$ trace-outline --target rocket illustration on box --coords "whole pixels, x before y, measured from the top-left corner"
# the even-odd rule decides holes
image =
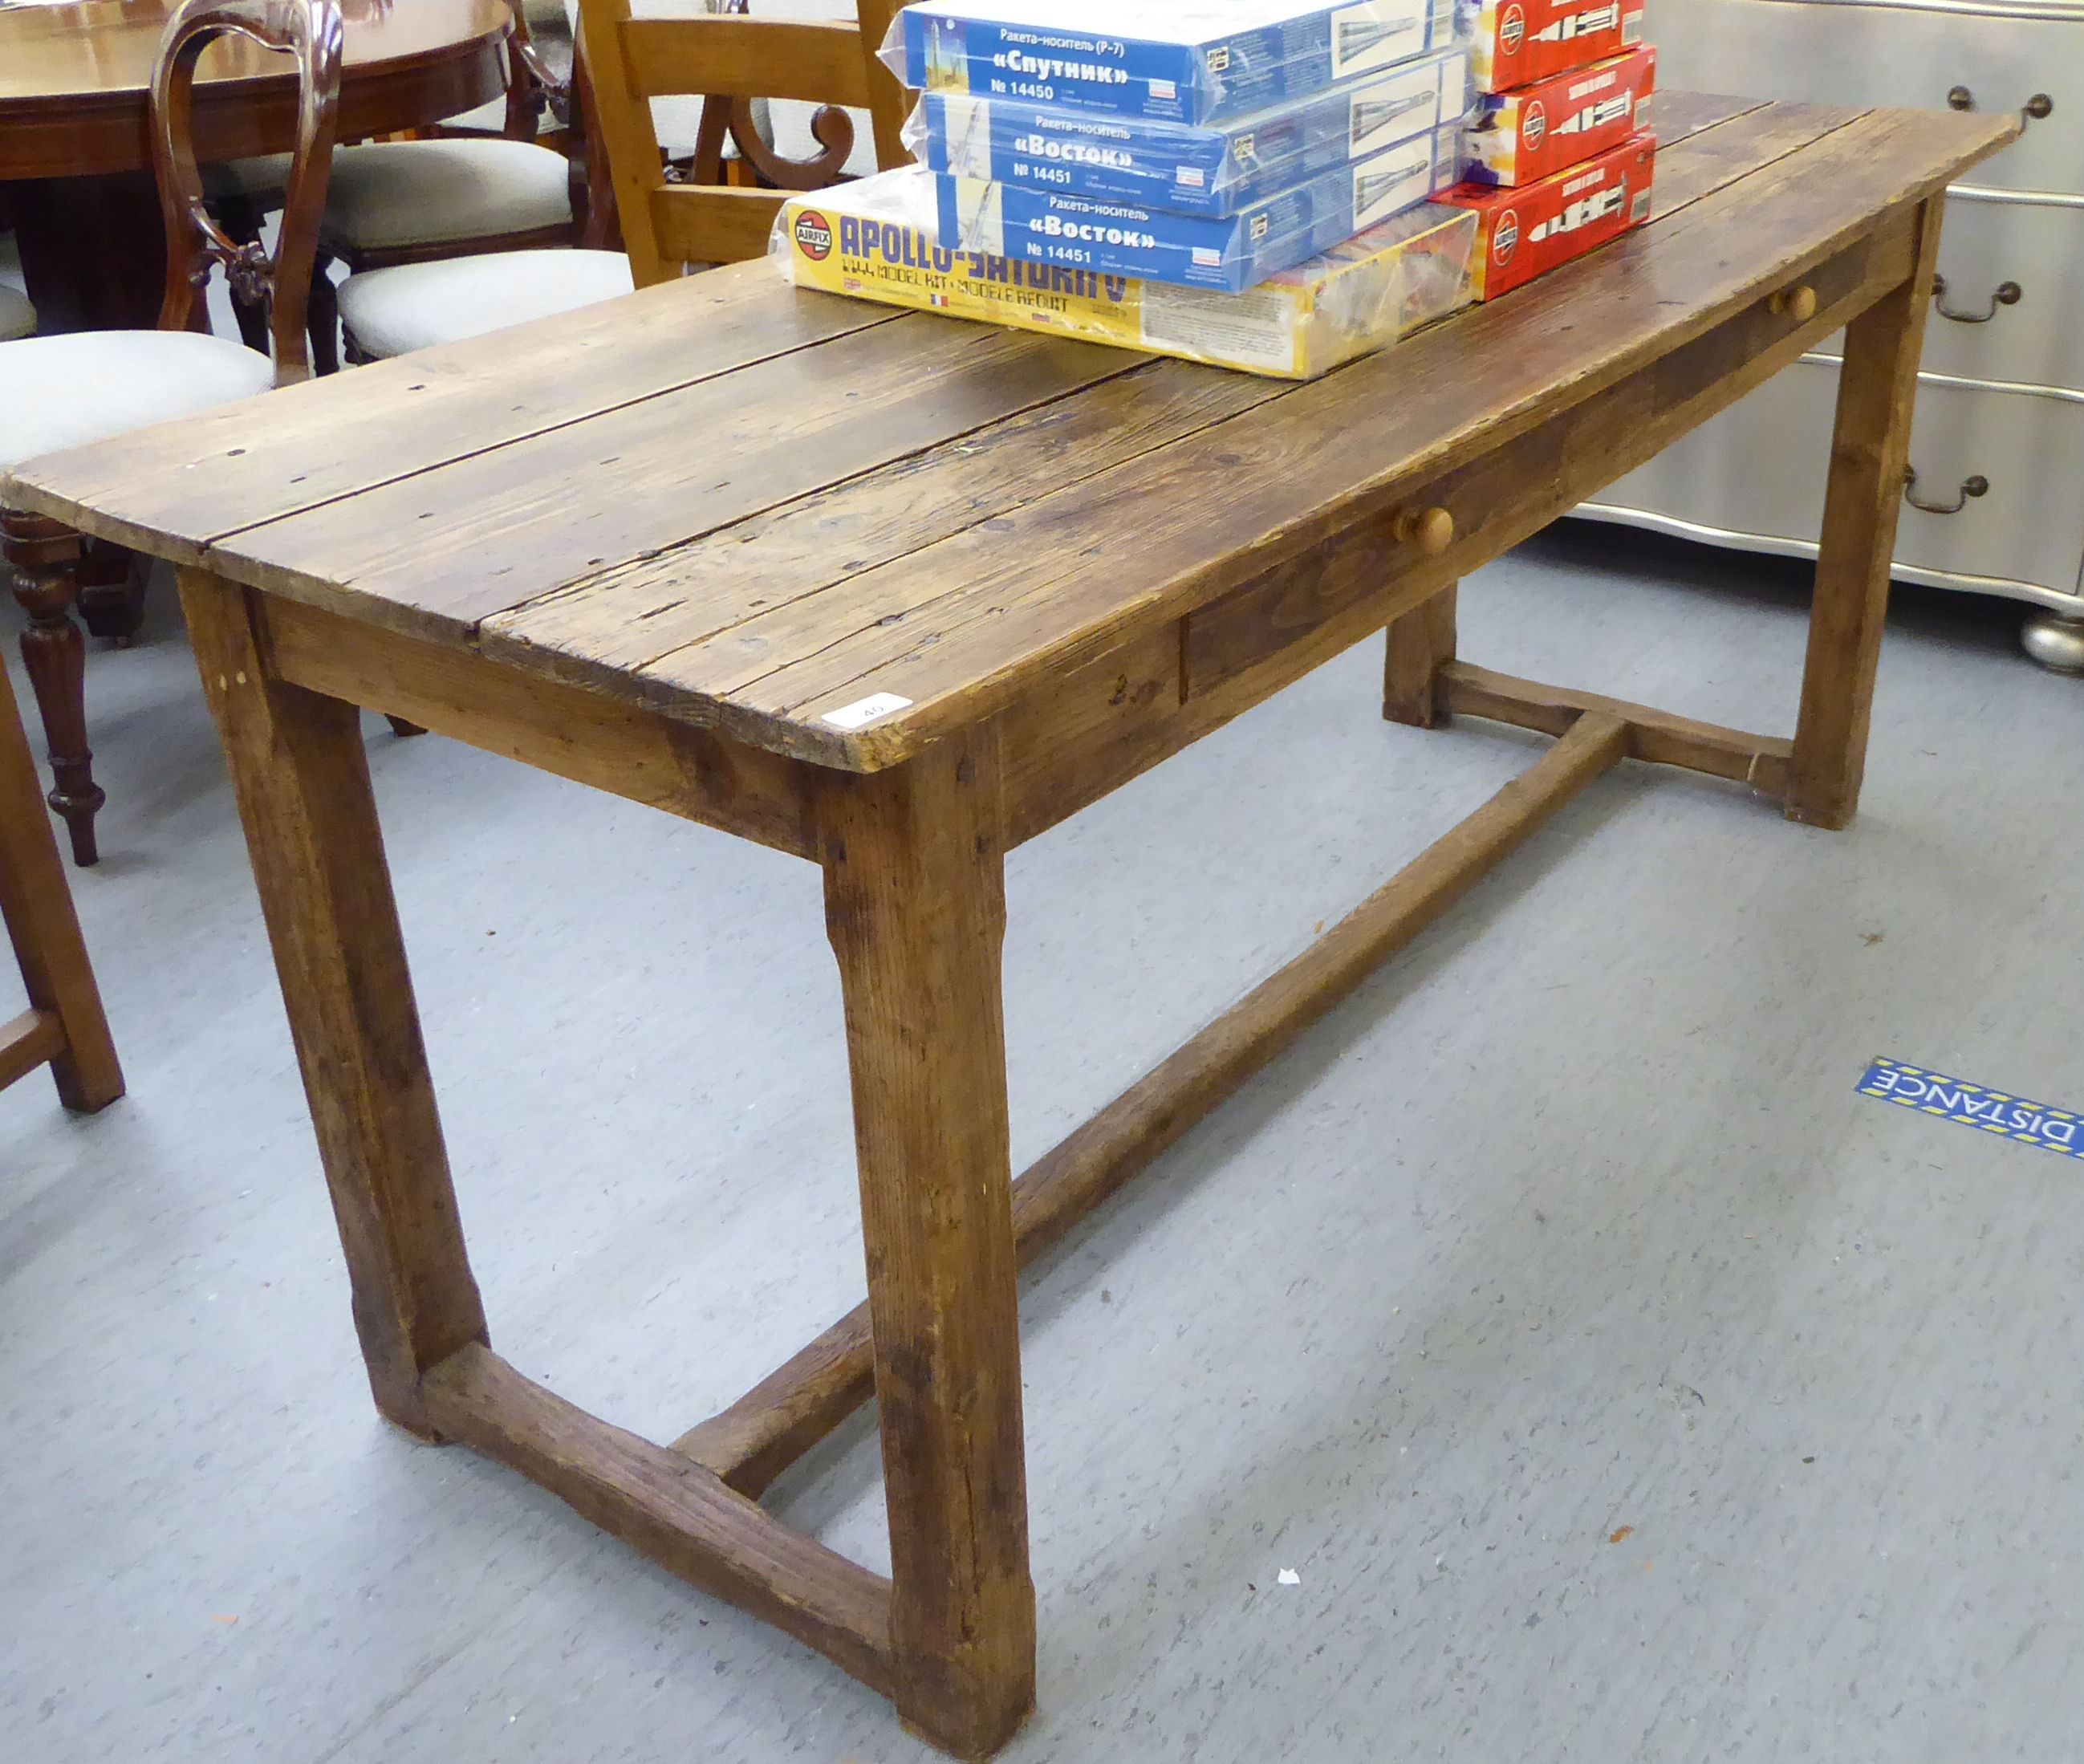
[[[1478,184],[1518,187],[1531,184],[1607,151],[1649,125],[1649,100],[1654,89],[1656,51],[1647,46],[1506,92],[1490,94],[1480,99],[1467,136],[1468,180]]]
[[[1558,138],[1593,133],[1605,126],[1633,117],[1635,101],[1633,94],[1622,93],[1586,107],[1552,127],[1551,132]]]
[[[1532,184],[1516,188],[1486,188],[1466,181],[1435,200],[1478,214],[1481,256],[1472,267],[1472,290],[1480,301],[1497,298],[1645,223],[1650,214],[1656,145],[1654,137],[1639,134],[1603,154]]]
[[[1538,223],[1527,235],[1529,244],[1538,244],[1552,237],[1574,232],[1619,212],[1628,200],[1629,192],[1625,186],[1618,184],[1570,204],[1558,214]]]
[[[1618,28],[1622,8],[1616,2],[1557,19],[1535,34],[1531,40],[1536,43],[1571,42],[1582,35],[1589,35]]]
[[[1387,20],[1368,19],[1347,20],[1335,18],[1332,63],[1335,71],[1346,69],[1387,41],[1424,30],[1427,21],[1422,18],[1405,17]]]
[[[1469,45],[1475,83],[1480,91],[1502,94],[1616,54],[1641,45],[1645,0],[1607,0],[1603,5],[1586,6],[1582,0],[1463,0],[1471,32]]]
[[[1350,132],[1354,139],[1374,138],[1396,120],[1422,109],[1438,110],[1439,102],[1434,91],[1429,88],[1387,100],[1371,101],[1357,98],[1350,107]],[[1240,156],[1251,153],[1249,143],[1239,143]]]

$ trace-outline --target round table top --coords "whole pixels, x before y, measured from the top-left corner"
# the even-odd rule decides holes
[[[145,107],[158,43],[173,0],[96,0],[58,5],[0,2],[0,180],[140,170],[150,165]],[[506,86],[504,40],[512,18],[506,0],[343,0],[344,50],[338,132],[342,141],[396,131],[459,114],[499,95]],[[199,66],[193,119],[198,157],[208,160],[288,150],[294,144],[294,78],[287,61],[241,37],[213,44]]]

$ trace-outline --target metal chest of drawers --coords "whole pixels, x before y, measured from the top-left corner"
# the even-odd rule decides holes
[[[1648,34],[1659,46],[1662,84],[1828,104],[2021,110],[2029,120],[2022,139],[1953,191],[1941,253],[1938,304],[1928,331],[1895,574],[1900,579],[2031,602],[2023,641],[2047,664],[2084,672],[2084,0],[1652,0]],[[1580,509],[1580,513],[1743,549],[1813,557],[1819,522],[1837,372],[1836,338]]]

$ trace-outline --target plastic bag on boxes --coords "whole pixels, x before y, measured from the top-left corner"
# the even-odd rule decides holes
[[[901,137],[917,159],[938,172],[1202,215],[1229,216],[1277,192],[1462,121],[1471,110],[1465,54],[1452,49],[1434,53],[1357,82],[1277,104],[1227,122],[1201,125],[1080,111],[1025,100],[929,91],[920,97]]]
[[[895,16],[878,56],[912,90],[1022,100],[1197,125],[1236,116],[1401,63],[1454,41],[1459,30],[1455,0],[917,0]]]
[[[938,244],[934,176],[922,167],[910,167],[787,200],[778,214],[769,252],[794,286],[1160,354],[1274,377],[1307,379],[1390,344],[1468,303],[1468,273],[1476,231],[1474,215],[1430,205],[1408,211],[1239,295],[1212,292],[946,248]]]

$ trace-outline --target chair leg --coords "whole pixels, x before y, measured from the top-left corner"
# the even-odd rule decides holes
[[[132,645],[142,623],[148,566],[139,554],[108,541],[87,538],[83,543],[81,562],[77,572],[79,615],[89,634],[125,649]]]
[[[92,778],[84,707],[84,640],[71,615],[78,595],[77,577],[83,540],[75,531],[46,517],[0,511],[0,548],[16,572],[14,592],[32,621],[22,638],[22,652],[45,731],[54,785],[46,800],[67,825],[75,864],[89,867],[99,859],[93,822],[106,797]]]
[[[422,735],[427,732],[424,726],[417,724],[400,717],[386,713],[386,718],[395,735],[400,738],[405,738]]]
[[[341,331],[336,287],[329,273],[335,259],[321,249],[316,257],[307,305],[307,329],[311,347],[312,370],[315,375],[333,375],[339,371]]]

